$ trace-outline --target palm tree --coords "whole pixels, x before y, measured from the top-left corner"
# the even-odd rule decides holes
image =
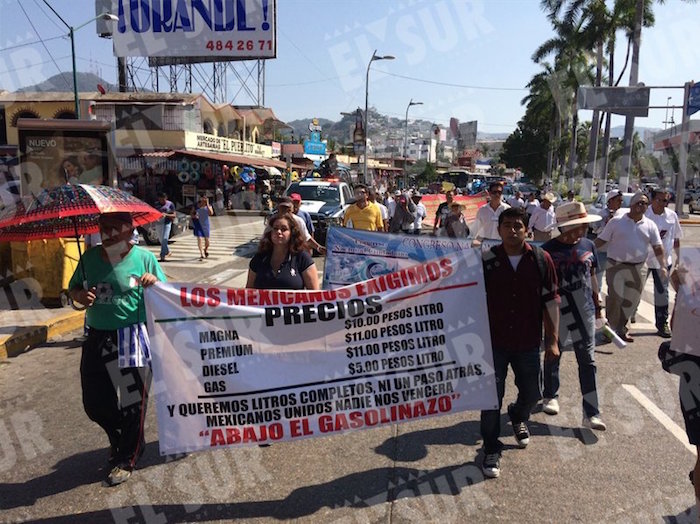
[[[568,127],[568,119],[571,115],[571,135],[568,164],[569,188],[573,189],[576,160],[576,141],[578,122],[578,117],[576,108],[578,86],[582,83],[589,83],[592,77],[589,65],[589,54],[585,45],[585,36],[582,31],[583,23],[582,17],[573,16],[560,20],[556,18],[556,13],[551,12],[549,17],[555,31],[555,36],[544,42],[534,53],[532,58],[537,64],[552,53],[555,57],[554,64],[555,71],[563,73],[563,83],[559,86],[561,92],[559,96],[553,93],[557,109],[562,114],[566,115],[565,119]],[[550,6],[552,0],[542,0],[541,6],[546,9]]]
[[[648,25],[650,19],[653,25],[653,20],[652,5],[654,0],[636,0],[632,49],[632,62],[630,70],[630,75],[629,86],[636,86],[638,83],[639,57],[641,42],[641,33],[643,24]],[[629,178],[632,162],[632,154],[634,123],[634,116],[626,116],[622,161],[623,163],[620,175],[620,182],[629,183]],[[659,5],[664,4],[664,0],[656,0]],[[683,0],[694,3],[696,0]]]

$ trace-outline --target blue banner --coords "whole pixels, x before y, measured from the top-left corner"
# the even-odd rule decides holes
[[[686,109],[688,117],[690,116],[699,111],[700,111],[700,84],[696,84],[691,86],[689,92],[688,105]]]
[[[411,266],[419,262],[423,262],[453,253],[470,249],[471,239],[457,239],[442,237],[403,235],[394,235],[381,232],[373,232],[346,228],[332,227],[328,231],[326,245],[327,251],[323,282],[326,289],[331,289],[366,280]]]

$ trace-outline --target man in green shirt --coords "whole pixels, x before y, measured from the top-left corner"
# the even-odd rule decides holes
[[[69,284],[71,299],[87,307],[86,320],[88,335],[83,345],[80,371],[83,394],[83,405],[88,417],[102,427],[107,434],[111,446],[110,463],[112,468],[106,482],[110,487],[127,481],[145,447],[144,424],[148,393],[151,381],[150,348],[145,323],[143,289],[166,279],[154,255],[148,251],[130,243],[133,227],[131,215],[127,213],[107,213],[100,216],[99,224],[102,244],[89,249],[82,257]]]

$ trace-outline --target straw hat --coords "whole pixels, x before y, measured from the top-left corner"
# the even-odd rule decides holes
[[[589,215],[586,210],[584,205],[580,202],[569,202],[562,204],[555,210],[556,220],[556,227],[560,227],[574,225],[590,223],[596,222],[602,220],[602,217],[597,215]]]
[[[557,196],[554,194],[550,192],[547,192],[543,197],[542,195],[542,200],[546,200],[553,204],[554,203],[557,201]]]

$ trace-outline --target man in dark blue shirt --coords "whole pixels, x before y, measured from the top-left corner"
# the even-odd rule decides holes
[[[600,431],[607,429],[600,416],[596,383],[596,368],[594,356],[595,344],[595,320],[602,317],[596,273],[598,265],[597,253],[593,242],[585,237],[589,224],[601,220],[600,216],[588,215],[583,204],[578,202],[567,202],[556,208],[556,224],[562,235],[546,242],[542,248],[550,254],[557,272],[560,300],[559,351],[573,348],[577,360],[583,408],[583,426]],[[543,411],[551,416],[559,413],[558,392],[560,383],[559,378],[560,355],[553,359],[544,360],[544,390]]]

